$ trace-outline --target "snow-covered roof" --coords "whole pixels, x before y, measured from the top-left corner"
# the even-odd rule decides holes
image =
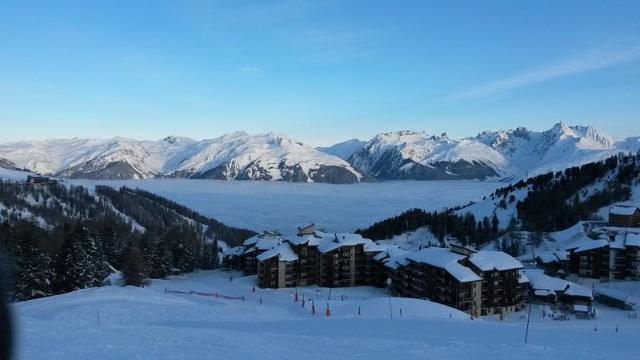
[[[255,244],[255,248],[259,250],[268,250],[273,248],[280,244],[282,241],[280,238],[276,237],[263,237],[258,240]]]
[[[383,263],[385,266],[394,270],[398,269],[400,267],[405,266],[409,263],[406,257],[392,257],[394,258],[389,258],[384,260]]]
[[[549,276],[545,274],[539,269],[531,269],[524,271],[529,279],[531,287],[536,291],[541,290],[546,290],[556,292],[561,292],[569,296],[583,297],[592,299],[592,293],[590,288],[562,279]],[[535,295],[538,295],[537,291]]]
[[[585,313],[589,312],[589,310],[588,306],[579,304],[573,304],[573,311],[576,312]]]
[[[541,271],[537,269],[535,270],[525,270],[524,272],[529,279],[531,287],[535,290],[548,290],[556,292],[557,291],[565,291],[569,285],[569,282],[565,280],[548,276]]]
[[[233,256],[238,256],[244,253],[245,248],[241,246],[235,246],[237,247],[228,248],[224,251],[224,255]]]
[[[411,261],[427,264],[436,267],[441,268],[445,270],[460,282],[466,282],[479,281],[482,279],[469,268],[459,263],[459,262],[467,257],[452,252],[444,248],[437,248],[436,247],[423,249],[409,254],[405,257]]]
[[[543,297],[552,296],[550,295],[555,296],[556,294],[555,292],[551,290],[541,289],[536,289],[538,290],[534,290],[534,295],[537,296]]]
[[[619,215],[629,216],[633,215],[636,211],[640,211],[637,206],[628,206],[618,205],[620,206],[615,206],[610,209],[610,214]]]
[[[266,231],[251,237],[245,240],[243,243],[244,246],[249,246],[254,245],[260,241],[264,239],[274,239],[278,240],[281,238],[275,233]]]
[[[288,243],[283,243],[272,249],[268,250],[257,256],[257,260],[262,261],[278,256],[279,261],[286,261],[288,262],[298,260],[298,257],[292,249]]]
[[[499,271],[503,271],[523,268],[523,264],[511,256],[501,251],[496,251],[482,250],[472,254],[469,258],[470,262],[482,271],[491,271],[495,270]]]
[[[546,252],[544,253],[540,253],[536,258],[540,260],[543,264],[550,264],[559,261],[558,257],[553,253]]]
[[[361,235],[352,233],[336,233],[332,234],[324,233],[319,233],[321,237],[318,246],[318,250],[322,253],[326,253],[336,249],[340,247],[346,246],[365,245],[372,240],[364,239]]]
[[[302,245],[306,244],[310,246],[317,246],[319,243],[319,236],[313,235],[305,235],[301,236],[295,235],[287,236],[285,237],[286,241],[287,241],[293,245]]]
[[[609,245],[608,241],[604,239],[599,239],[597,240],[590,240],[584,241],[575,245],[579,245],[575,248],[575,252],[580,253],[578,252],[583,252],[601,248],[603,248]]]
[[[632,302],[631,301],[631,296],[623,291],[618,289],[614,289],[605,287],[600,287],[596,289],[596,294],[601,294],[610,298],[622,301],[628,303]]]
[[[569,287],[565,290],[564,294],[567,295],[572,296],[583,297],[591,299],[593,299],[592,292],[592,290],[584,286],[575,283],[569,282]]]
[[[631,246],[640,247],[640,234],[632,234],[630,233],[626,235],[625,244],[627,246]]]
[[[529,283],[530,281],[528,277],[522,272],[520,272],[519,277],[519,282],[520,284]]]
[[[376,243],[372,241],[365,244],[364,249],[365,252],[377,252],[379,253],[385,251],[387,247]]]
[[[408,264],[408,260],[406,259],[406,255],[411,251],[402,249],[396,245],[382,245],[378,244],[379,248],[380,247],[385,249],[372,258],[376,261],[381,261],[383,265],[394,270],[400,267]]]
[[[615,236],[614,240],[610,242],[609,246],[613,249],[624,249],[625,247],[625,236],[621,234],[619,234]]]
[[[558,251],[554,252],[554,254],[557,258],[558,260],[563,261],[568,260],[568,255],[567,251],[561,250],[563,251]]]

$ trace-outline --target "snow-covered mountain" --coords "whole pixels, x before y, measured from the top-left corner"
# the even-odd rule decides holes
[[[236,180],[274,180],[296,182],[352,183],[370,180],[410,179],[415,180],[508,178],[539,174],[606,158],[618,152],[637,152],[640,148],[640,136],[617,142],[593,127],[573,126],[560,123],[546,131],[536,132],[521,128],[506,131],[484,132],[474,137],[453,140],[445,134],[431,135],[421,131],[405,131],[380,133],[367,142],[354,139],[329,147],[313,149],[282,134],[272,133],[253,135],[242,132],[231,133],[217,138],[198,141],[187,138],[172,136],[156,141],[142,141],[119,137],[108,139],[70,139],[14,142],[0,145],[0,168],[22,169],[41,174],[73,178],[106,179],[137,179],[157,177],[173,177]]]
[[[349,162],[374,177],[381,179],[412,179],[419,180],[442,179],[452,179],[459,178],[464,179],[493,177],[499,175],[498,170],[506,166],[504,159],[495,151],[488,146],[478,141],[471,139],[454,140],[443,134],[439,136],[420,131],[383,132],[372,139],[359,151],[355,153],[349,158]]]
[[[157,141],[141,141],[118,137],[104,140],[88,139],[74,139],[21,142],[0,145],[0,166],[22,168],[42,174],[73,178],[116,179],[137,179],[155,177],[183,177],[234,180],[278,180],[296,182],[353,183],[369,179],[347,162],[337,157],[323,153],[281,134],[272,133],[256,135],[239,132],[213,139],[198,141],[173,136]]]
[[[332,155],[336,156],[344,160],[348,160],[353,154],[361,150],[368,142],[357,139],[352,139],[327,147],[317,147],[316,149],[322,152]]]
[[[603,159],[621,151],[626,152],[637,152],[640,147],[640,138],[632,138],[616,143],[609,136],[590,126],[570,126],[559,122],[547,131],[537,132],[522,128],[504,131],[484,132],[474,137],[459,139],[451,139],[446,134],[432,135],[418,131],[387,132],[377,135],[349,158],[350,163],[378,179],[410,179],[419,180],[442,179],[478,179],[533,175]]]

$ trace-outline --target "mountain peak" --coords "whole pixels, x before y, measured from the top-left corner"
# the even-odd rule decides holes
[[[170,144],[175,144],[180,141],[180,137],[172,135],[168,136],[161,140],[163,141]]]

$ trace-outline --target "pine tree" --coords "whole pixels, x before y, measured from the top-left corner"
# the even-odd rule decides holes
[[[163,278],[169,275],[173,265],[172,254],[169,250],[166,244],[165,244],[160,240],[150,235],[151,239],[148,240],[144,250],[144,261],[146,265],[146,271],[151,278]]]
[[[49,254],[42,249],[39,244],[42,231],[33,224],[26,222],[22,222],[13,227],[9,232],[8,246],[10,257],[12,261],[13,276],[14,280],[13,284],[14,294],[17,300],[27,300],[52,295],[56,293],[53,285],[55,278],[55,273],[52,264],[52,260]]]
[[[201,250],[200,268],[205,269],[215,269],[218,265],[217,240],[215,240],[211,243],[207,243],[206,241],[203,241],[202,252]]]
[[[123,281],[125,285],[140,286],[144,285],[145,275],[145,266],[143,257],[142,252],[138,247],[130,247],[126,255],[124,256],[123,261],[122,271]]]
[[[27,256],[21,260],[20,268],[20,272],[15,281],[15,296],[17,300],[27,300],[54,295],[55,293],[53,286],[55,279],[55,273],[53,267],[53,262],[49,255],[36,248],[32,248]]]
[[[116,268],[120,269],[122,265],[123,257],[125,248],[123,245],[121,240],[115,233],[112,226],[106,224],[100,231],[98,236],[104,253],[105,259],[109,264]]]
[[[101,252],[95,241],[95,235],[85,226],[78,226],[65,240],[60,256],[58,268],[58,273],[60,290],[64,292],[72,291],[85,288],[99,286],[103,284],[105,278],[108,274],[108,269]]]

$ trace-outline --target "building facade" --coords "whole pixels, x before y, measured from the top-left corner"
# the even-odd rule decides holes
[[[614,226],[621,227],[640,227],[640,208],[633,206],[615,206],[610,209],[609,214],[609,223]]]
[[[241,258],[246,274],[257,274],[257,286],[264,288],[280,288],[316,285],[333,288],[366,285],[388,288],[392,293],[402,296],[425,299],[444,304],[476,316],[520,310],[526,294],[519,273],[521,263],[501,251],[477,251],[466,247],[440,248],[428,248],[415,251],[405,251],[391,246],[383,247],[357,234],[332,234],[316,231],[312,224],[298,229],[295,235],[287,236],[271,233],[264,233],[247,240],[241,248],[235,248],[230,252],[237,258]],[[237,259],[231,258],[227,263],[238,263]]]

